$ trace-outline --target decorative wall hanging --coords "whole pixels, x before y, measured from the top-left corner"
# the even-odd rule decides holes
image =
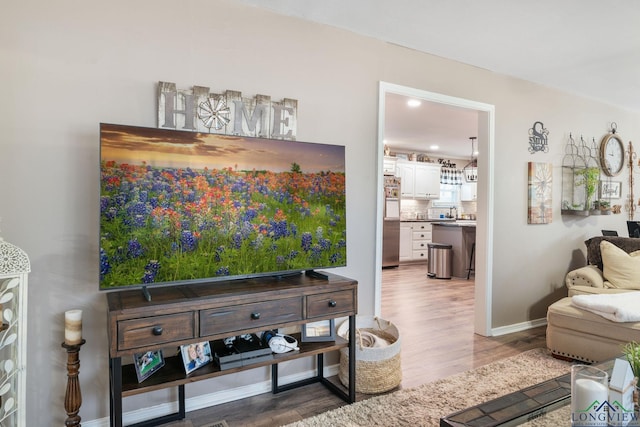
[[[599,199],[617,199],[621,198],[621,194],[622,182],[620,181],[600,181],[599,195]]]
[[[447,168],[451,168],[455,169],[456,168],[456,164],[451,162],[450,160],[447,160],[440,158],[438,159],[438,163],[442,165],[442,167]]]
[[[250,98],[242,97],[241,92],[228,90],[220,94],[210,93],[208,87],[193,86],[192,90],[177,90],[175,83],[167,82],[158,82],[158,128],[196,131],[194,132],[245,136],[264,137],[275,139],[295,140],[297,132],[297,100],[286,98],[279,102],[272,101],[270,96],[258,95]]]
[[[531,129],[529,129],[529,145],[530,145],[528,149],[530,153],[534,154],[541,151],[545,153],[549,151],[548,142],[548,135],[549,131],[545,128],[542,122],[536,121]]]
[[[589,216],[589,210],[587,200],[587,184],[588,180],[584,178],[589,175],[586,161],[575,142],[571,133],[565,149],[565,155],[562,162],[562,202],[561,215],[572,215]],[[596,187],[598,180],[596,179]]]
[[[604,136],[600,144],[600,149],[599,153],[600,165],[604,174],[610,177],[617,176],[622,171],[625,161],[625,153],[624,144],[621,138],[616,133],[617,129],[617,125],[614,121],[611,125],[611,132]]]
[[[634,162],[636,158],[636,154],[630,141],[628,145],[627,158],[629,169],[629,194],[626,202],[626,206],[628,213],[628,219],[633,220],[635,215],[636,207],[634,195]],[[638,203],[640,206],[640,201]]]
[[[585,209],[589,210],[589,215],[598,215],[602,213],[600,207],[595,205],[599,202],[598,193],[600,178],[600,166],[597,157],[596,158],[598,151],[594,140],[592,147],[588,147],[587,144],[582,135],[581,134],[579,148],[582,155],[585,160],[587,167],[580,179],[585,181],[586,189],[586,198]]]
[[[2,317],[0,335],[0,424],[4,426],[25,426],[28,403],[26,391],[27,359],[27,320],[28,276],[31,270],[29,258],[23,250],[3,240],[0,235],[0,313]]]
[[[528,162],[528,224],[546,224],[552,222],[552,189],[553,163],[548,163]]]

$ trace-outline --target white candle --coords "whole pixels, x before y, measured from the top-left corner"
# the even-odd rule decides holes
[[[608,399],[608,388],[600,382],[590,379],[584,378],[580,378],[575,381],[575,392],[571,399],[574,401],[572,406],[578,411],[587,411],[594,416],[595,416],[597,408]],[[597,417],[589,420],[594,424],[588,424],[591,426],[608,426],[606,415],[602,421]],[[603,414],[607,414],[604,410]]]
[[[81,343],[82,337],[82,310],[75,309],[77,310],[70,310],[65,312],[65,343],[68,345],[76,345]]]

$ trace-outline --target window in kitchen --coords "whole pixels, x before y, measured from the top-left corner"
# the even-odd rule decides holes
[[[440,197],[438,200],[434,200],[431,204],[435,207],[457,207],[459,203],[459,199],[460,185],[452,184],[440,184]]]

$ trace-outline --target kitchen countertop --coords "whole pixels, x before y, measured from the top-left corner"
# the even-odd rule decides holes
[[[429,223],[438,222],[453,222],[456,220],[452,218],[451,219],[443,218],[439,218],[437,219],[402,219],[399,221],[404,222],[431,222]]]
[[[464,220],[459,220],[457,221],[452,221],[436,222],[432,225],[437,225],[449,227],[476,227],[476,221]]]

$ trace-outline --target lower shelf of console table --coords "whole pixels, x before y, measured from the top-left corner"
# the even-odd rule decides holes
[[[355,317],[357,309],[357,281],[330,274],[328,281],[304,276],[281,279],[258,279],[183,287],[157,292],[158,299],[148,302],[134,291],[108,294],[110,351],[110,409],[111,427],[122,427],[122,399],[139,394],[172,387],[178,387],[179,412],[136,424],[137,427],[156,425],[185,418],[185,384],[265,366],[271,366],[272,393],[276,393],[316,382],[320,382],[349,403],[355,402]],[[300,350],[292,353],[274,354],[274,358],[246,366],[222,370],[213,362],[187,375],[180,356],[165,357],[165,367],[139,384],[132,364],[122,365],[121,357],[169,346],[222,338],[234,335],[303,324],[308,322],[344,316],[349,318],[349,341],[337,336],[335,341],[313,342],[301,342],[298,336]],[[316,375],[307,379],[284,385],[278,385],[278,364],[285,361],[316,356]],[[324,377],[324,354],[348,347],[349,357],[349,383],[347,388],[335,384]],[[179,326],[182,331],[163,331],[163,320],[176,318],[193,320],[193,325]],[[211,322],[205,317],[213,312],[217,313],[216,322]],[[194,332],[192,337],[184,336],[182,329]],[[235,324],[224,318],[229,313]]]

